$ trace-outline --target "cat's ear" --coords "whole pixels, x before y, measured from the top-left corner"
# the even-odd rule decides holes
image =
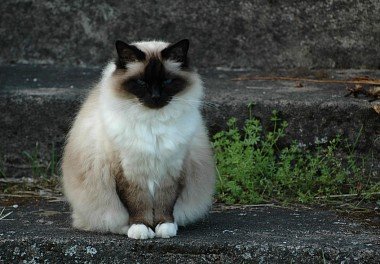
[[[169,45],[168,47],[161,51],[161,55],[163,59],[169,59],[174,61],[181,62],[182,67],[183,66],[187,66],[187,55],[189,47],[189,41],[188,39],[184,39],[174,44]]]
[[[129,62],[138,61],[143,61],[145,58],[145,53],[140,50],[135,46],[131,45],[119,40],[118,39],[115,43],[119,61],[125,68],[125,64]]]

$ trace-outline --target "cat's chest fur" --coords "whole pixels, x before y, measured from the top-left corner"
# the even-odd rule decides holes
[[[153,115],[145,114],[143,118],[139,118],[130,113],[124,113],[108,111],[103,113],[103,118],[107,133],[120,154],[120,159],[124,172],[125,176],[131,180],[149,184],[159,184],[163,177],[178,177],[182,168],[186,153],[197,126],[199,126],[200,116],[198,112],[177,114],[178,115]]]

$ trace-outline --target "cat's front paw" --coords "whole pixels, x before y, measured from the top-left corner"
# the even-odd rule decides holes
[[[134,224],[130,226],[128,230],[128,234],[127,234],[129,238],[138,239],[143,239],[154,238],[155,234],[152,229],[143,224]]]
[[[175,223],[161,223],[163,224],[158,224],[155,229],[156,236],[159,237],[164,238],[168,238],[176,236],[178,228],[178,225]]]

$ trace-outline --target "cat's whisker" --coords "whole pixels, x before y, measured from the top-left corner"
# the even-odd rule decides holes
[[[208,102],[201,100],[186,99],[179,97],[174,97],[175,99],[188,102],[193,102],[203,104],[213,104],[215,103]]]
[[[194,104],[199,102],[195,102],[182,99],[178,98],[174,98],[173,96],[172,100],[173,102],[190,103],[193,105],[196,105]],[[199,103],[201,103],[200,101]]]
[[[143,103],[139,100],[136,98],[132,98],[134,99],[126,99],[131,103],[129,104],[125,104],[125,102],[120,103],[115,105],[115,109],[116,108],[119,110],[126,111],[130,111],[130,110],[134,111],[135,110],[139,110],[139,107],[143,106]]]
[[[210,102],[208,102],[200,100],[196,100],[186,99],[178,97],[173,97],[174,102],[175,101],[179,101],[184,102],[190,104],[192,104],[194,106],[201,105],[203,107],[216,107],[220,105],[221,104]]]

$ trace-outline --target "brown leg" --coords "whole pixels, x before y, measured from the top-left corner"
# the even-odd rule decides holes
[[[166,179],[160,183],[159,187],[156,189],[154,197],[154,226],[163,223],[174,223],[173,211],[175,203],[177,199],[182,188],[182,181],[178,179],[174,179],[170,178],[171,179]]]
[[[151,196],[147,187],[140,186],[139,184],[127,181],[123,175],[118,175],[116,178],[116,182],[117,192],[121,201],[127,209],[129,214],[129,221],[130,225],[135,224],[143,224],[153,229],[153,200]]]

